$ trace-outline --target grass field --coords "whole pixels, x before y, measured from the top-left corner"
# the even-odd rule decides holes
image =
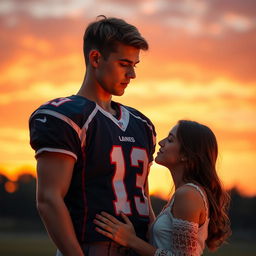
[[[11,234],[5,235],[1,234],[0,237],[0,255],[3,256],[48,256],[55,255],[55,247],[51,241],[50,241],[46,235],[38,234]]]
[[[0,255],[3,256],[54,256],[56,251],[55,247],[51,241],[50,241],[46,235],[42,234],[0,234]],[[232,242],[229,244],[224,245],[221,249],[214,253],[205,252],[204,256],[254,256],[256,255],[256,244],[252,242],[244,242],[240,241],[238,242]]]

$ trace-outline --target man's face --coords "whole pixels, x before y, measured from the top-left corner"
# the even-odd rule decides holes
[[[122,44],[118,44],[116,52],[110,53],[106,60],[101,56],[99,60],[99,64],[95,71],[97,81],[99,85],[104,91],[106,93],[113,95],[120,96],[124,94],[124,91],[130,81],[130,79],[134,79],[136,77],[135,70],[135,66],[139,61],[139,57],[140,49],[130,46]]]

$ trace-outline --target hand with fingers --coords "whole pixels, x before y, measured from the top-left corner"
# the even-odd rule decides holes
[[[134,238],[136,238],[136,234],[133,225],[129,219],[125,214],[121,212],[121,216],[123,219],[125,223],[122,222],[117,219],[111,215],[105,212],[101,212],[101,214],[97,214],[95,220],[94,218],[94,223],[100,227],[96,227],[96,231],[105,236],[111,239],[119,244],[123,246],[130,247]]]

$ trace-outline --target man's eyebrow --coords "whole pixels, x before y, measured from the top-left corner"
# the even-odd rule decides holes
[[[133,64],[133,61],[132,61],[128,59],[119,59],[119,61],[128,62],[129,64]],[[134,63],[137,64],[141,61],[139,59],[137,62]]]

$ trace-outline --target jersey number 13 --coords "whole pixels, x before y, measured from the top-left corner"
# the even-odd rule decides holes
[[[120,211],[128,215],[132,214],[130,203],[128,199],[127,193],[126,186],[124,182],[126,167],[125,159],[124,156],[123,151],[121,146],[113,146],[110,157],[111,157],[111,163],[115,165],[115,173],[113,177],[112,184],[116,199],[114,202],[114,206],[116,214],[120,214]],[[148,167],[148,157],[145,149],[133,147],[130,154],[131,164],[132,167],[139,167],[139,162],[142,162],[143,170],[142,174],[136,174],[136,187],[142,190],[143,199],[135,195],[133,199],[138,213],[138,214],[144,216],[149,216],[148,204],[148,200],[144,193],[144,185],[147,177]]]

